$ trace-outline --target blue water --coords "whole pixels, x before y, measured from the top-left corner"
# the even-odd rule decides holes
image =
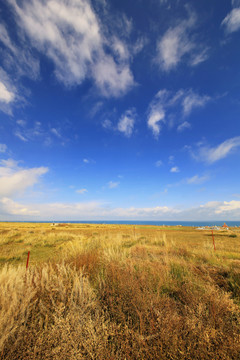
[[[222,226],[224,223],[224,221],[133,221],[129,221],[125,220],[119,221],[107,221],[103,220],[95,221],[58,221],[55,220],[54,223],[69,223],[76,224],[80,223],[87,224],[113,224],[134,225],[143,225],[158,226],[162,225],[173,226],[179,225],[186,226],[200,227],[203,226]],[[240,227],[240,221],[226,221],[226,223],[229,227],[233,227],[237,226]],[[54,221],[31,221],[34,223],[51,223]]]

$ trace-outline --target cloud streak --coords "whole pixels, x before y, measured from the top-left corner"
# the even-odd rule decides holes
[[[224,19],[222,22],[222,26],[224,26],[228,34],[229,33],[230,33],[238,31],[240,28],[240,7],[232,9],[232,10]]]
[[[201,95],[195,92],[191,89],[181,89],[176,92],[169,91],[166,89],[161,89],[155,96],[150,104],[148,108],[147,117],[147,121],[148,127],[152,130],[153,134],[157,139],[161,131],[163,126],[169,118],[173,119],[176,113],[176,111],[180,113],[180,118],[182,122],[177,126],[177,131],[181,132],[186,129],[191,127],[191,124],[184,119],[189,116],[190,116],[192,112],[198,108],[203,108],[213,99],[209,96],[205,95]]]
[[[120,183],[120,182],[109,181],[108,184],[109,189],[113,189],[118,187]]]
[[[207,59],[208,55],[207,56],[208,49],[198,42],[197,43],[195,39],[192,35],[192,33],[197,24],[197,20],[195,14],[191,12],[188,19],[180,21],[178,25],[174,27],[170,27],[162,37],[157,43],[157,50],[156,61],[162,70],[169,71],[175,69],[185,58],[190,66],[195,66],[199,64]]]
[[[13,197],[16,195],[22,194],[26,189],[33,186],[39,181],[40,177],[48,172],[48,167],[42,167],[26,169],[19,167],[15,161],[11,159],[8,160],[2,160],[0,164],[0,197]]]
[[[99,19],[88,1],[84,0],[69,0],[67,3],[63,0],[41,1],[31,0],[29,1],[23,0],[20,6],[16,0],[9,0],[14,12],[19,26],[30,40],[33,46],[48,57],[53,63],[55,67],[55,74],[58,80],[68,87],[82,84],[87,78],[91,78],[100,90],[103,96],[110,97],[110,96],[117,97],[125,94],[134,84],[134,80],[129,65],[129,56],[126,48],[122,42],[115,36],[113,42],[106,37],[104,37],[103,28]],[[119,54],[118,61],[115,61],[114,52]]]
[[[240,148],[240,136],[238,136],[226,140],[218,145],[214,147],[206,146],[208,145],[200,145],[197,150],[196,152],[195,152],[191,150],[192,155],[196,160],[205,162],[209,164],[212,164],[220,160],[225,158],[235,151],[239,146]]]
[[[240,201],[235,200],[227,201],[211,201],[201,205],[184,209],[177,207],[170,207],[163,205],[152,207],[136,207],[122,208],[120,207],[112,208],[98,201],[87,202],[67,203],[57,202],[59,203],[27,204],[17,202],[7,197],[0,198],[0,219],[6,220],[23,219],[28,220],[32,219],[41,220],[51,220],[54,218],[61,220],[118,220],[137,220],[149,220],[162,221],[171,220],[178,221],[184,220],[192,221],[217,220],[217,219],[225,221],[226,217],[238,220],[240,215]]]
[[[196,175],[192,177],[187,179],[186,182],[187,180],[187,184],[191,184],[198,185],[203,183],[207,181],[208,179],[209,181],[209,176],[205,175],[206,176],[203,176]]]
[[[118,123],[117,127],[118,131],[122,132],[126,137],[130,137],[132,135],[134,127],[136,115],[135,110],[127,110],[121,117]]]

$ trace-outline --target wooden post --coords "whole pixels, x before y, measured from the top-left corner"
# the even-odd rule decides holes
[[[212,231],[212,237],[214,249],[214,252],[216,250],[214,237],[213,233],[213,229]]]
[[[28,252],[27,260],[26,267],[26,271],[28,268],[29,263],[30,251],[28,251]]]

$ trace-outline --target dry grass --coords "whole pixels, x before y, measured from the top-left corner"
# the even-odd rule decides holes
[[[2,267],[0,273],[0,359],[7,359],[159,359],[163,360],[172,359],[219,359],[240,360],[240,233],[215,233],[216,253],[212,248],[212,240],[207,232],[198,232],[190,228],[170,228],[139,226],[135,228],[131,226],[83,225],[79,224],[53,228],[48,224],[13,224],[1,223],[0,228],[0,246]],[[25,269],[27,251],[31,251],[29,270]],[[238,236],[229,238],[229,234]]]

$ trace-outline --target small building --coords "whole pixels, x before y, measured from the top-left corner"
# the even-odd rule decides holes
[[[223,229],[228,230],[229,230],[229,229],[226,223],[224,223],[224,225],[222,227]]]

